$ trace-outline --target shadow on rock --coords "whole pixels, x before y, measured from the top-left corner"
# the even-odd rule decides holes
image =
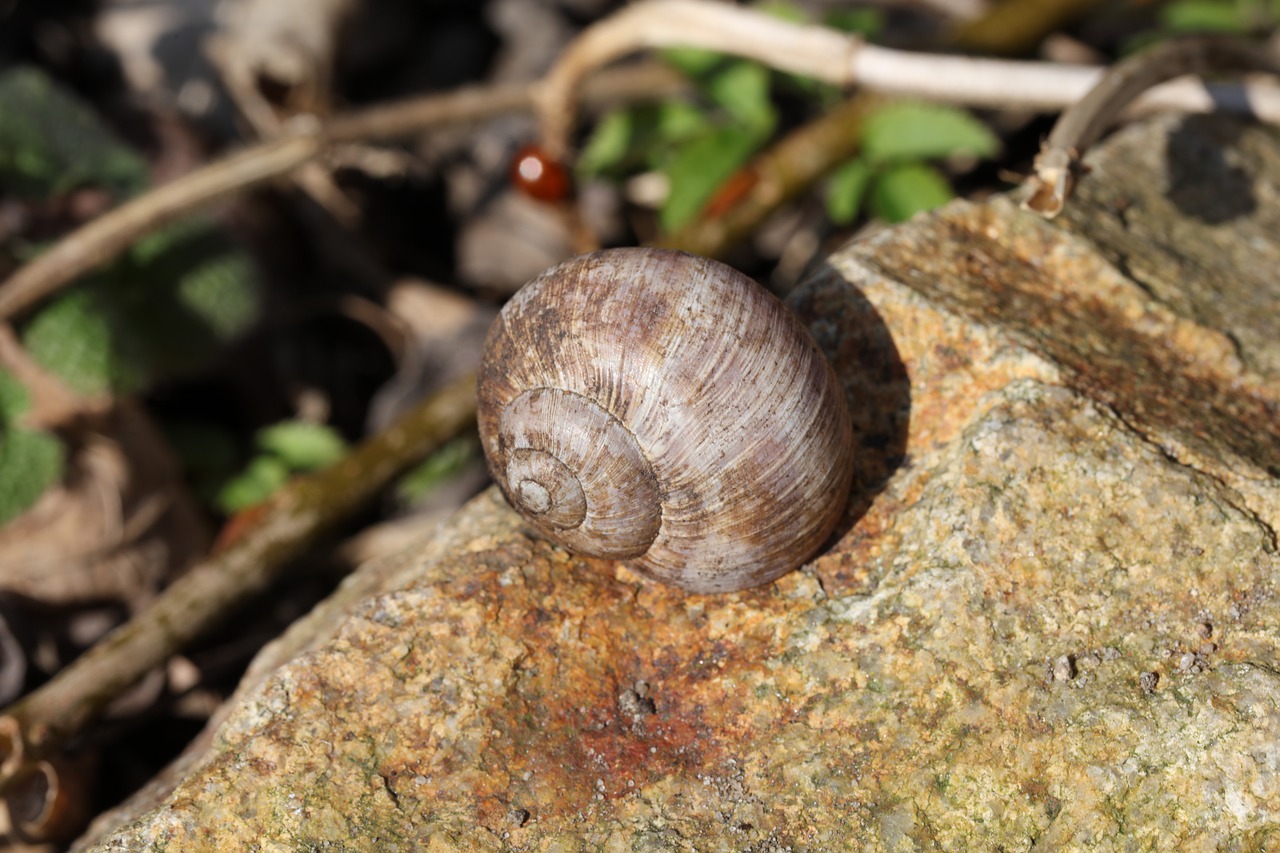
[[[855,445],[853,486],[846,514],[832,541],[844,536],[865,513],[890,477],[904,463],[911,402],[909,379],[888,327],[870,302],[835,271],[824,265],[787,298],[790,306],[807,325],[838,374],[852,415]]]
[[[1243,128],[1238,122],[1222,120],[1220,116],[1194,115],[1186,117],[1167,137],[1166,151],[1168,182],[1168,197],[1181,213],[1205,224],[1218,225],[1252,214],[1257,206],[1253,176],[1238,165],[1227,161],[1226,153],[1235,150]]]

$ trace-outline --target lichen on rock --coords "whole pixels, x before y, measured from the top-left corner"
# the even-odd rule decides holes
[[[1125,192],[1124,162],[1205,139],[1205,121],[1165,118],[1126,130],[1096,153],[1095,169],[1112,183],[1051,226],[1002,201],[955,205],[841,251],[792,298],[859,403],[856,496],[840,539],[808,567],[762,589],[700,597],[646,583],[613,563],[576,559],[528,535],[492,492],[477,499],[419,553],[361,570],[335,602],[299,625],[253,671],[206,752],[190,756],[178,783],[107,817],[89,841],[97,850],[292,849],[565,850],[1266,849],[1280,842],[1280,603],[1276,598],[1280,438],[1280,344],[1253,331],[1229,347],[1240,311],[1224,303],[1209,316],[1198,301],[1132,278],[1115,261],[1123,240],[1114,218],[1192,217],[1166,196],[1136,193],[1124,210],[1108,199]],[[1276,253],[1280,232],[1255,230],[1252,217],[1280,217],[1280,146],[1262,130],[1239,127],[1218,139],[1254,188],[1255,209],[1213,225],[1224,242],[1238,232]],[[1239,290],[1213,268],[1219,300],[1257,300],[1258,270],[1239,276]],[[1188,292],[1202,293],[1201,265],[1186,268]]]

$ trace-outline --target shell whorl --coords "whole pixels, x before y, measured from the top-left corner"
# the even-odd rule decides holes
[[[666,250],[621,248],[568,260],[529,283],[508,303],[490,333],[480,371],[478,415],[482,442],[492,473],[510,502],[544,535],[581,554],[622,559],[642,574],[698,592],[728,591],[766,582],[797,566],[829,536],[843,510],[852,477],[850,419],[842,391],[832,369],[799,321],[773,296],[745,276],[720,263]]]
[[[660,495],[652,469],[633,436],[617,419],[587,397],[563,389],[535,388],[516,396],[501,412],[499,440],[507,460],[503,479],[509,500],[541,530],[579,553],[616,559],[634,558],[646,552],[657,536],[661,519]]]

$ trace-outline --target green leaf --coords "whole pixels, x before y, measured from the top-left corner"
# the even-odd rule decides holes
[[[889,167],[876,177],[871,189],[870,203],[875,215],[891,223],[901,222],[920,212],[933,209],[953,199],[953,192],[946,178],[934,168],[920,163],[907,163]]]
[[[0,73],[0,183],[9,192],[23,198],[48,198],[85,185],[103,186],[122,196],[138,193],[147,185],[148,173],[146,162],[130,148],[120,141],[85,103],[37,69],[22,67]]]
[[[206,333],[218,344],[226,343],[243,333],[258,319],[260,287],[257,268],[248,254],[234,246],[224,233],[211,231],[173,248],[175,299],[180,315],[193,321],[188,326],[193,334]],[[178,341],[171,341],[158,356],[165,360],[186,360],[195,365],[209,355],[204,347],[190,348],[185,358],[180,354]],[[181,325],[176,323],[165,328],[176,329]]]
[[[652,120],[656,141],[669,145],[682,143],[696,136],[710,132],[715,126],[706,113],[694,105],[681,101],[668,101],[659,105]]]
[[[94,282],[60,297],[37,314],[23,329],[23,344],[38,362],[61,378],[76,391],[89,395],[131,390],[139,386],[142,378],[138,349],[126,338],[118,339],[110,296],[111,284],[99,277]]]
[[[329,426],[298,421],[284,421],[262,429],[257,433],[256,442],[262,450],[276,455],[289,470],[309,471],[324,467],[340,460],[347,450],[347,443]]]
[[[215,502],[223,512],[232,513],[251,506],[265,500],[288,480],[289,473],[283,462],[275,456],[259,456],[250,461],[244,472],[228,481],[218,492]]]
[[[770,74],[767,69],[755,63],[743,61],[734,61],[708,79],[705,88],[709,97],[736,121],[749,128],[771,132],[776,118],[769,91]]]
[[[724,54],[703,49],[686,47],[674,47],[661,50],[661,57],[683,74],[690,77],[697,78],[709,73],[724,62],[726,58]]]
[[[673,149],[700,135],[708,133],[716,126],[704,110],[684,101],[669,100],[656,104],[647,104],[608,113],[597,125],[578,160],[578,170],[585,176],[608,174],[619,175],[638,167],[659,168],[664,159],[669,158]]]
[[[247,329],[257,318],[260,284],[254,263],[224,232],[196,220],[142,238],[123,259],[56,299],[37,314],[23,329],[23,343],[38,361],[83,394],[124,393],[140,389],[155,379],[193,368],[210,358],[219,346]]]
[[[1166,28],[1179,33],[1206,32],[1237,34],[1248,34],[1253,28],[1254,22],[1247,4],[1218,0],[1178,0],[1162,6],[1158,13],[1160,23]]]
[[[836,224],[846,225],[854,221],[857,217],[873,173],[869,164],[863,158],[856,158],[846,163],[834,171],[829,178],[827,193],[827,209],[829,218]]]
[[[7,371],[0,369],[0,427],[9,424],[14,423],[30,409],[30,396],[27,390],[17,378]]]
[[[946,106],[913,102],[902,102],[889,105],[869,116],[863,129],[862,142],[864,156],[873,163],[944,157],[961,152],[983,157],[993,156],[998,150],[999,142],[989,129],[966,111]]]
[[[627,109],[614,109],[605,114],[592,130],[578,158],[576,166],[579,173],[586,176],[598,176],[622,164],[630,152],[634,136],[633,132],[635,113]]]
[[[436,452],[430,455],[416,468],[404,475],[396,486],[396,497],[403,503],[411,503],[422,499],[480,458],[480,445],[476,435],[467,435],[450,440]]]
[[[763,141],[765,134],[734,127],[720,128],[685,145],[664,166],[671,190],[659,214],[660,225],[667,232],[677,229],[693,219],[706,204],[716,189],[735,171],[747,162]]]
[[[0,490],[0,524],[6,523],[29,509],[47,489],[61,479],[64,461],[64,450],[60,441],[49,433],[18,428],[0,428],[0,483],[5,484]]]

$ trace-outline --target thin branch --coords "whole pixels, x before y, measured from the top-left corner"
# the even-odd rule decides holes
[[[843,85],[851,84],[848,73],[850,59],[862,41],[826,27],[788,23],[764,14],[719,3],[694,0],[651,0],[629,6],[585,29],[562,53],[536,92],[543,145],[553,156],[566,160],[575,119],[576,94],[583,81],[609,63],[645,48],[689,46],[755,59],[773,68]]]
[[[406,136],[434,126],[466,123],[533,108],[534,86],[527,84],[515,86],[473,87],[371,108],[336,117],[318,133],[301,134],[257,145],[198,169],[127,202],[70,233],[0,283],[0,321],[9,319],[101,264],[116,257],[140,237],[177,218],[209,204],[285,176],[321,153],[328,144]],[[686,84],[674,72],[653,65],[602,74],[583,90],[587,103],[600,104],[669,96],[683,90]]]
[[[631,6],[585,30],[542,81],[526,86],[479,87],[370,109],[333,119],[322,132],[268,143],[199,170],[121,206],[69,235],[0,284],[0,320],[7,319],[119,253],[138,237],[166,221],[217,199],[284,175],[311,159],[328,143],[404,135],[438,124],[464,122],[513,111],[535,109],[543,127],[544,145],[553,152],[567,152],[580,91],[584,100],[651,96],[671,91],[671,81],[632,80],[633,71],[612,77],[597,73],[599,66],[642,48],[679,45],[706,48],[758,60],[773,67],[846,86],[856,84],[878,92],[989,108],[1060,109],[1080,100],[1103,75],[1101,68],[912,53],[866,44],[861,39],[821,27],[789,23],[748,9],[702,0],[652,0]],[[1129,108],[1136,113],[1168,108],[1201,113],[1216,110],[1250,113],[1264,121],[1280,124],[1280,88],[1250,84],[1209,87],[1192,80],[1178,80],[1147,91]]]
[[[1029,193],[1022,203],[1023,208],[1037,212],[1046,218],[1053,218],[1060,213],[1073,189],[1084,154],[1118,118],[1121,112],[1142,93],[1167,80],[1190,74],[1259,71],[1280,75],[1280,59],[1258,45],[1231,38],[1208,36],[1169,41],[1120,62],[1111,68],[1085,96],[1066,110],[1059,118],[1035,161],[1035,173],[1028,182]]]
[[[1107,68],[1035,62],[977,59],[967,57],[913,54],[867,45],[853,62],[858,83],[879,92],[949,102],[978,108],[1060,110],[1080,100],[1101,78]],[[1280,87],[1253,83],[1206,86],[1198,80],[1185,79],[1166,83],[1148,91],[1134,102],[1128,114],[1144,114],[1159,111],[1211,112],[1220,111],[1250,114],[1267,123],[1280,124]]]
[[[200,169],[127,202],[79,228],[57,242],[53,247],[19,269],[0,286],[0,320],[7,319],[55,291],[68,282],[119,255],[141,236],[186,213],[234,193],[265,183],[291,171],[314,157],[323,144],[317,135],[291,137],[250,149]]]
[[[31,772],[38,762],[52,755],[100,715],[116,696],[226,615],[229,611],[272,582],[287,563],[390,482],[393,477],[469,425],[475,417],[474,374],[470,374],[441,389],[388,429],[358,447],[331,468],[291,482],[263,507],[257,524],[242,533],[235,543],[198,565],[167,588],[144,613],[118,629],[47,682],[0,714],[0,791],[4,791]]]
[[[553,152],[567,152],[574,120],[575,91],[602,65],[643,48],[684,46],[715,50],[842,86],[858,85],[881,93],[988,108],[1054,110],[1066,107],[1083,97],[1102,75],[1104,68],[906,52],[868,44],[858,37],[815,26],[790,23],[749,9],[705,0],[652,0],[632,5],[584,30],[544,79],[538,93],[537,106],[546,148]],[[1246,84],[1209,89],[1195,81],[1176,81],[1151,90],[1135,103],[1135,110],[1174,109],[1196,112],[1223,110],[1248,112],[1269,123],[1280,123],[1280,88]]]
[[[915,0],[915,5],[923,7],[941,16],[959,21],[969,20],[985,14],[989,11],[992,3],[987,0]],[[889,0],[885,5],[894,5],[893,0]]]

